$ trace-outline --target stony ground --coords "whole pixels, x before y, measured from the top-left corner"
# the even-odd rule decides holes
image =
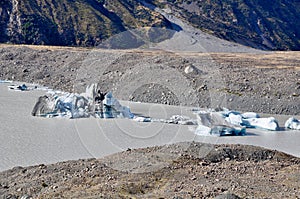
[[[127,100],[180,105],[186,105],[215,108],[220,106],[243,111],[253,111],[266,113],[300,115],[300,52],[233,53],[180,53],[161,51],[138,50],[112,51],[96,49],[66,48],[38,46],[34,47],[22,46],[13,46],[1,45],[0,50],[0,79],[10,79],[28,82],[34,82],[54,88],[69,91],[82,92],[87,84],[99,82],[103,91],[112,90],[115,96],[120,99]]]
[[[50,165],[40,165],[23,168],[19,167],[0,173],[0,195],[4,198],[31,198],[74,198],[201,198],[300,198],[300,159],[276,151],[272,151],[257,147],[234,145],[211,145],[192,142],[191,144],[186,142],[164,146],[130,150],[100,159],[94,159],[62,162]]]
[[[160,51],[134,50],[130,51],[111,51],[74,48],[14,46],[2,45],[0,49],[0,79],[5,79],[36,83],[65,91],[82,92],[87,84],[99,82],[103,91],[111,90],[118,99],[168,104],[208,107],[222,106],[238,110],[282,114],[300,114],[300,52],[238,53],[179,53]],[[5,198],[151,198],[296,198],[300,198],[300,159],[278,152],[250,146],[229,145],[215,146],[198,143],[182,143],[168,146],[130,150],[98,160],[94,159],[62,162],[51,165],[41,165],[24,168],[18,167],[0,173],[0,197]]]

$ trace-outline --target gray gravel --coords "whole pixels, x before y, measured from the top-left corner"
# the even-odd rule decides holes
[[[18,198],[31,196],[35,198],[150,198],[267,198],[300,198],[300,186],[299,175],[300,163],[299,159],[279,152],[251,146],[229,145],[211,145],[194,142],[190,143],[183,143],[140,149],[133,149],[97,160],[93,159],[63,162],[50,165],[40,165],[28,167],[17,167],[0,173],[0,192],[1,198]],[[154,164],[165,164],[163,168],[148,172],[146,168],[155,166]],[[211,150],[206,156],[202,157],[199,152],[207,149]],[[134,172],[141,169],[145,172]],[[117,170],[114,165],[119,165]]]
[[[176,53],[153,50],[133,50],[119,51],[79,49],[69,48],[1,46],[0,51],[0,79],[17,80],[32,83],[36,83],[65,91],[82,92],[87,84],[99,82],[103,91],[112,90],[116,97],[123,100],[128,100],[175,105],[183,105],[199,107],[210,107],[215,108],[220,106],[242,111],[252,111],[266,113],[296,115],[300,115],[300,87],[299,52],[258,54],[246,53],[209,53]]]

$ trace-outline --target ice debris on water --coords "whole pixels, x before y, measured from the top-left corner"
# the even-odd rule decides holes
[[[197,125],[197,121],[195,119],[191,119],[190,117],[182,115],[174,115],[167,119],[161,119],[145,117],[140,116],[132,118],[136,121],[141,122],[148,122],[165,123],[171,124],[188,125]]]
[[[217,112],[213,111],[209,110],[211,111],[199,111],[197,112],[198,126],[195,132],[196,134],[200,135],[209,136],[213,135],[214,136],[242,136],[246,134],[246,130],[245,127],[239,126],[241,125],[232,124],[227,121],[226,121],[224,116],[221,112]]]
[[[21,84],[17,85],[11,84],[13,85],[9,85],[8,88],[9,90],[22,91],[26,91],[41,90],[48,90],[48,88],[46,87],[42,87],[35,85],[31,85]],[[12,83],[12,81],[4,81],[4,83]]]
[[[235,111],[231,111],[227,109],[217,111],[213,110],[202,111],[198,110],[194,110],[194,111],[198,118],[198,126],[196,130],[196,134],[201,135],[210,135],[221,136],[234,135],[232,136],[241,135],[246,135],[246,128],[258,128],[268,130],[275,131],[279,130],[279,126],[277,121],[274,117],[262,118],[258,114],[253,112],[248,112],[242,113]]]
[[[0,80],[0,83],[12,83],[12,81],[10,80]]]
[[[98,104],[99,110],[96,110],[95,98],[98,87],[97,84],[92,84],[86,88],[86,92],[81,94],[74,93],[70,93],[58,91],[51,91],[46,95],[40,97],[34,107],[32,113],[33,116],[50,117],[58,117],[79,118],[83,118],[93,116],[97,117],[112,118],[129,118],[131,119],[135,116],[131,113],[129,108],[121,105],[118,100],[113,97],[111,92],[108,92],[105,96],[103,103]]]
[[[136,116],[133,118],[134,121],[139,122],[151,122],[152,120],[152,119],[148,117]]]
[[[289,118],[285,123],[285,128],[295,130],[300,130],[300,121],[297,119],[293,117]]]
[[[225,118],[225,120],[231,124],[235,125],[239,125],[243,126],[247,128],[258,128],[275,131],[279,129],[279,126],[277,121],[274,117],[262,118],[256,113],[252,112],[247,112],[242,114],[238,112],[234,111],[224,111],[222,113]]]
[[[279,126],[277,120],[273,117],[270,117],[266,118],[255,118],[243,119],[243,121],[242,125],[247,127],[250,128],[259,128],[268,130],[275,131],[279,130]]]
[[[170,117],[171,118],[165,121],[166,123],[170,123],[184,125],[197,125],[197,121],[190,118],[191,117],[180,115],[174,115]]]
[[[196,134],[203,135],[216,135],[220,136],[231,135],[246,135],[246,128],[258,128],[275,131],[279,129],[278,121],[273,117],[261,118],[258,113],[250,112],[242,113],[226,109],[214,110],[210,109],[205,111],[198,109],[191,110],[197,115],[197,120],[181,115],[174,115],[167,119],[159,119],[147,117],[136,116],[130,111],[129,107],[122,106],[117,99],[113,97],[111,92],[108,92],[105,96],[101,104],[95,104],[95,97],[97,94],[98,84],[87,85],[86,92],[81,94],[58,91],[54,91],[45,87],[23,85],[12,85],[8,87],[9,89],[25,91],[26,90],[48,90],[47,95],[41,96],[34,107],[32,113],[33,116],[49,117],[57,117],[80,118],[94,116],[100,118],[128,118],[138,122],[157,122],[184,125],[198,125],[196,132]],[[300,130],[300,121],[294,118],[289,118],[285,124],[286,128],[291,129]],[[11,81],[0,80],[0,83],[11,83]]]

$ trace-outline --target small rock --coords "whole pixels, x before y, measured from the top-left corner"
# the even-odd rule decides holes
[[[32,196],[31,196],[27,194],[23,195],[20,199],[32,199]]]
[[[190,73],[194,72],[194,68],[191,66],[187,66],[184,71],[186,74],[190,74]]]
[[[240,199],[240,197],[234,194],[228,193],[224,194],[222,194],[217,196],[217,197],[214,198],[216,199]]]
[[[14,195],[10,194],[5,197],[2,198],[11,199],[16,199],[18,198]]]

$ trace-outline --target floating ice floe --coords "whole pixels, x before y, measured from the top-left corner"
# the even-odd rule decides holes
[[[243,121],[242,125],[247,127],[250,128],[259,128],[268,130],[275,131],[279,130],[279,126],[277,120],[273,117],[270,117],[266,118],[255,118],[243,119]]]
[[[0,80],[0,83],[12,83],[14,81],[8,80]]]
[[[152,122],[152,119],[148,117],[136,116],[133,118],[134,121],[139,122]]]
[[[9,89],[14,90],[24,91],[28,91],[30,89],[24,84],[20,85],[14,85],[8,86]]]
[[[246,112],[241,114],[242,118],[246,119],[255,118],[260,118],[259,114],[258,114],[254,112]]]
[[[246,134],[246,130],[245,127],[239,126],[241,125],[232,124],[225,120],[225,119],[221,112],[207,111],[200,111],[195,114],[197,114],[198,122],[198,126],[195,132],[196,134],[200,135],[209,136],[213,135],[214,136],[241,136]]]
[[[293,117],[289,118],[285,123],[285,128],[286,128],[294,130],[300,130],[300,121]]]
[[[129,108],[121,105],[117,99],[113,97],[111,92],[109,92],[105,95],[105,99],[103,101],[103,117],[106,118],[126,118],[133,119],[134,117],[135,116],[131,113]]]
[[[189,118],[191,117],[180,115],[174,115],[167,119],[161,119],[145,117],[140,116],[136,117],[133,118],[134,121],[141,122],[151,122],[166,123],[171,124],[188,125],[197,125],[197,121],[194,119]]]
[[[236,111],[231,111],[225,110],[223,111],[222,112],[223,117],[224,115],[225,120],[231,124],[235,125],[239,125],[243,126],[247,128],[258,128],[275,131],[279,129],[279,127],[278,123],[274,117],[262,118],[260,118],[259,114],[252,112],[248,112],[242,113],[242,114]]]
[[[131,113],[129,108],[121,105],[118,100],[113,97],[111,92],[107,93],[104,100],[102,104],[95,104],[95,99],[97,87],[98,85],[94,84],[87,87],[86,92],[81,94],[71,93],[56,91],[51,91],[46,95],[40,97],[34,107],[32,113],[33,116],[50,117],[57,117],[80,118],[89,117],[91,116],[109,118],[129,118],[131,119],[135,116]],[[98,106],[99,110],[97,109],[96,105]]]
[[[236,111],[230,111],[226,109],[218,112],[213,110],[203,111],[196,111],[198,119],[198,127],[195,134],[204,135],[215,135],[219,136],[234,135],[246,135],[246,128],[258,128],[268,130],[275,131],[279,129],[278,123],[275,118],[271,117],[265,118],[261,118],[257,113],[251,112],[240,113]]]
[[[197,125],[197,121],[190,118],[191,117],[180,115],[174,115],[169,118],[171,119],[165,120],[166,123],[170,123],[184,125]]]
[[[42,87],[35,85],[31,85],[22,84],[18,85],[9,85],[8,88],[9,90],[22,91],[26,91],[41,90],[50,90],[46,87]],[[12,83],[11,81],[10,83]]]

